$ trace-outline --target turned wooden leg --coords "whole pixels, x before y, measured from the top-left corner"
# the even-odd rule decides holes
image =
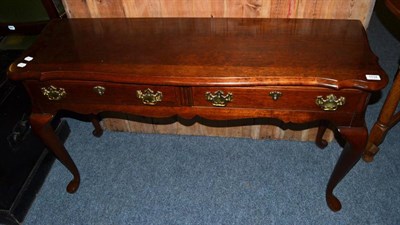
[[[366,147],[365,151],[363,155],[363,160],[366,162],[371,162],[374,160],[374,156],[376,155],[379,150],[378,146],[382,143],[389,128],[389,127],[383,124],[378,121],[379,122],[376,122],[371,130],[370,136],[368,141]]]
[[[68,153],[64,146],[58,137],[55,133],[50,123],[54,115],[48,114],[39,114],[33,113],[30,117],[30,123],[33,131],[42,141],[47,147],[66,168],[71,172],[73,176],[73,180],[68,183],[67,190],[70,193],[74,193],[78,189],[80,182],[80,177],[79,172],[75,164]]]
[[[103,133],[103,130],[99,122],[102,119],[100,118],[96,115],[91,115],[91,118],[90,119],[94,127],[94,131],[93,129],[92,134],[96,137],[101,137]]]
[[[385,138],[387,131],[394,125],[399,122],[400,118],[400,113],[394,114],[400,99],[400,69],[395,79],[392,87],[388,94],[377,121],[371,130],[367,145],[365,152],[363,156],[364,161],[368,162],[372,162],[375,156],[379,150],[378,146],[382,143]]]
[[[359,127],[353,128],[347,127],[339,128],[340,133],[346,141],[346,144],[337,162],[329,180],[326,190],[326,200],[328,205],[331,210],[335,212],[341,210],[341,203],[333,193],[334,189],[337,185],[346,175],[360,159],[364,151],[368,136],[368,132],[366,127]]]
[[[325,149],[323,148],[327,147],[328,143],[323,137],[328,126],[328,122],[326,121],[321,121],[318,127],[317,135],[316,138],[315,142],[318,147],[322,149]]]

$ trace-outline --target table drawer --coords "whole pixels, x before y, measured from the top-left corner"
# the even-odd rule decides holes
[[[180,105],[179,101],[179,91],[178,87],[166,86],[136,85],[99,82],[86,82],[64,81],[38,82],[33,81],[31,82],[27,82],[28,89],[37,101],[39,100],[42,103],[94,104],[130,105],[147,105],[176,106]]]
[[[231,87],[227,88],[221,87],[197,87],[193,89],[194,101],[194,106],[210,106],[219,107],[242,108],[255,108],[276,109],[299,110],[317,110],[345,112],[362,112],[364,108],[368,95],[367,93],[354,89],[348,89],[339,91],[330,89],[310,87]]]

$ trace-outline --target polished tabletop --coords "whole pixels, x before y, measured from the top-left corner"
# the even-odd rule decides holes
[[[45,29],[36,44],[20,58],[21,63],[24,57],[30,56],[34,59],[21,68],[14,64],[10,67],[9,75],[17,80],[28,79],[56,79],[65,78],[67,71],[68,79],[91,80],[95,75],[97,80],[120,82],[136,82],[149,84],[196,85],[207,79],[209,85],[301,85],[320,86],[336,88],[357,88],[367,90],[379,90],[384,83],[366,79],[366,74],[379,75],[381,80],[386,81],[387,77],[378,65],[378,60],[369,47],[363,26],[360,21],[350,20],[321,20],[214,18],[190,19],[192,18],[134,19],[119,18],[115,19],[73,19],[52,21]]]

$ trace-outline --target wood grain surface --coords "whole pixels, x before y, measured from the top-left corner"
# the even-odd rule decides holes
[[[361,21],[366,28],[370,19],[375,0],[84,0],[63,0],[63,2],[69,18],[81,18],[90,17],[94,18],[109,17],[252,17],[275,18],[318,18],[325,19],[329,18],[342,19],[356,19]]]

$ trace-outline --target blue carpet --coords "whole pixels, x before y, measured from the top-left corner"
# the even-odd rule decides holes
[[[99,139],[91,136],[92,124],[68,120],[72,133],[67,141],[66,146],[81,172],[82,182],[78,192],[72,195],[64,190],[71,176],[59,162],[55,163],[45,183],[25,220],[25,224],[33,225],[40,224],[138,224],[142,225],[151,224],[295,224],[319,225],[324,224],[360,224],[400,225],[400,178],[399,125],[393,128],[381,146],[381,150],[373,163],[359,162],[337,188],[335,192],[343,204],[342,210],[335,214],[325,204],[325,188],[331,172],[340,153],[340,147],[336,142],[330,143],[326,149],[320,150],[312,142],[304,142],[207,137],[139,134],[107,132]],[[400,54],[400,44],[382,25],[375,15],[370,24],[368,32],[373,51],[380,57],[380,63],[393,79]],[[369,107],[366,115],[369,128],[375,121],[383,103],[382,99]],[[384,89],[385,97],[389,88]]]

